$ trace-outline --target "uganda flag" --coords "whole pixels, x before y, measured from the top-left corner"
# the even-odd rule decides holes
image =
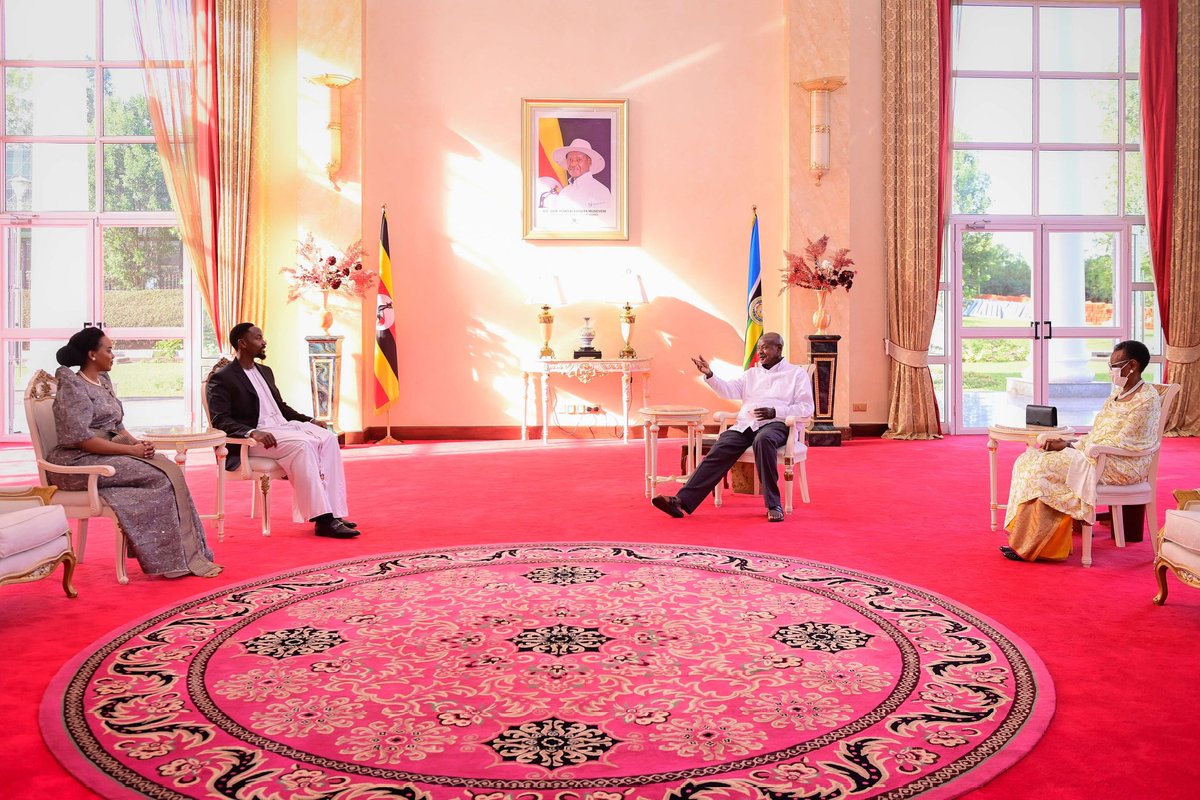
[[[381,224],[379,260],[379,278],[376,323],[376,343],[374,363],[375,383],[375,411],[381,412],[397,399],[399,392],[396,342],[395,337],[395,319],[393,303],[393,285],[386,208],[383,208]]]
[[[757,363],[758,357],[757,347],[763,331],[761,264],[758,221],[755,209],[750,240],[748,272],[748,285],[746,307],[746,315],[744,369],[749,369]]]

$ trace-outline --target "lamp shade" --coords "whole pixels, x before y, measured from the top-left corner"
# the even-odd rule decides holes
[[[630,270],[626,270],[605,288],[601,300],[606,303],[620,305],[628,304],[632,306],[648,303],[650,299],[646,291],[641,275]]]
[[[558,275],[547,274],[538,277],[525,300],[525,304],[529,305],[550,306],[555,307],[566,305],[567,301]]]

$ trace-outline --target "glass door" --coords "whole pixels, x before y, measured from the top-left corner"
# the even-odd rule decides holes
[[[954,433],[983,433],[990,424],[1023,426],[1028,403],[1057,406],[1060,424],[1088,428],[1110,389],[1106,362],[1115,342],[1127,337],[1131,289],[1125,227],[1088,224],[994,224],[975,222],[954,225],[956,292],[960,312],[955,330],[960,362],[955,374],[951,428]]]
[[[994,225],[977,222],[954,225],[957,315],[955,340],[958,344],[959,367],[955,372],[951,428],[954,433],[983,432],[992,423],[1015,425],[1023,424],[1025,404],[1035,402],[1039,387],[1037,377],[1045,370],[1037,331],[1043,287],[1037,277],[1040,264],[1039,233],[1036,225]]]
[[[1129,310],[1124,299],[1130,296],[1127,265],[1122,263],[1125,250],[1122,230],[1118,227],[1107,229],[1094,225],[1082,226],[1046,225],[1042,233],[1046,267],[1042,276],[1045,297],[1037,333],[1045,350],[1044,390],[1038,402],[1057,407],[1059,423],[1077,428],[1091,426],[1096,413],[1111,390],[1107,362],[1114,343],[1127,337]]]
[[[98,321],[91,274],[94,248],[93,224],[90,220],[75,222],[59,220],[46,224],[23,220],[0,220],[0,258],[3,264],[3,280],[6,291],[3,312],[5,367],[2,373],[4,428],[0,435],[5,438],[28,433],[22,398],[30,377],[40,368],[52,374],[57,365],[55,353],[71,334],[85,325]]]

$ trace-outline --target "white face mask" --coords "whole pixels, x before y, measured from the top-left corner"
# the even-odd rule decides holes
[[[1112,384],[1119,389],[1124,388],[1126,378],[1122,374],[1123,368],[1129,361],[1125,361],[1116,366],[1112,366],[1109,368]]]

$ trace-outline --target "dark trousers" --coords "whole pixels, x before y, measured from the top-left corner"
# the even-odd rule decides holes
[[[715,487],[747,448],[753,447],[764,502],[767,508],[781,507],[778,479],[777,450],[785,445],[789,433],[786,425],[780,421],[773,421],[763,426],[757,431],[750,430],[740,431],[729,429],[722,433],[685,484],[676,495],[685,511],[691,513]]]

